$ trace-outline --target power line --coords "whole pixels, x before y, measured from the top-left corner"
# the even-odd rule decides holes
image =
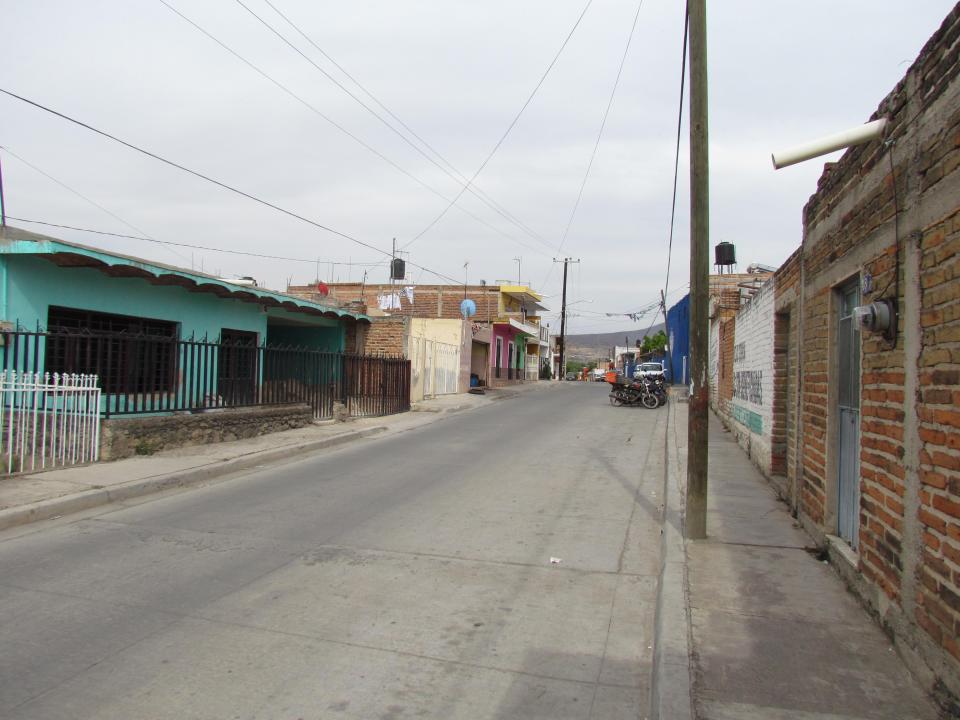
[[[219,248],[157,239],[152,237],[132,235],[99,230],[52,222],[18,217],[8,216],[11,220],[106,236],[136,240],[171,246],[265,259],[307,263],[313,264],[372,267],[377,267],[383,265],[384,261],[374,262],[346,262],[282,256]]]
[[[640,12],[643,4],[643,0],[639,1],[633,21],[619,65],[616,76],[602,119],[584,176],[579,188],[578,194],[557,250],[562,250],[582,199],[585,187],[588,181],[591,171],[607,121],[635,32]],[[555,266],[551,264],[543,283],[544,288]]]
[[[425,159],[461,186],[466,183],[466,179],[441,155],[388,110],[354,79],[336,63],[337,67],[392,117],[398,120],[402,126],[443,161],[453,172],[444,167],[431,157],[389,122],[379,113],[367,104],[301,50],[273,26],[241,0],[235,0],[243,9],[280,40],[345,93]],[[490,199],[473,188],[466,186],[471,193],[488,207],[535,239],[548,245],[545,240]],[[267,2],[270,7],[325,57],[332,62],[332,59],[286,16],[272,4]]]
[[[420,238],[436,225],[447,213],[450,209],[482,172],[506,139],[544,82],[570,40],[594,0],[587,0],[582,11],[535,87],[493,148],[467,183],[450,204],[419,233],[403,246],[404,249]]]
[[[230,185],[156,154],[72,117],[0,87],[1,93],[111,140],[139,153],[198,178],[290,217],[389,257],[391,253],[364,241],[251,194]],[[456,284],[460,284],[458,280],[407,260],[409,265]]]
[[[318,109],[312,104],[243,56],[197,23],[164,0],[157,0],[187,23],[275,86],[357,143],[362,147],[445,202],[451,202],[449,198],[404,168]],[[462,207],[458,206],[460,211],[494,231],[520,244],[525,244]],[[536,253],[536,248],[524,245]]]
[[[679,102],[677,124],[677,132],[673,186],[673,192],[671,208],[667,264],[664,287],[664,297],[669,296],[668,289],[672,255],[672,247],[675,223],[677,191],[683,108],[686,68],[689,15],[688,6],[685,13],[680,84]],[[665,317],[666,321],[666,308],[664,308]]]
[[[41,169],[13,151],[8,146],[0,146],[0,150],[2,150],[39,174],[73,194],[143,236],[143,240],[154,240],[147,233],[110,210],[91,199],[50,174]],[[181,258],[185,259],[184,256],[174,250],[168,249],[174,254]]]

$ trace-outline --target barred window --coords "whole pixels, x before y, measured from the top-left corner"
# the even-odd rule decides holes
[[[108,394],[129,394],[173,391],[176,386],[176,368],[178,323],[153,319],[51,306],[48,315],[45,357],[46,372],[93,374],[98,375],[101,389]]]

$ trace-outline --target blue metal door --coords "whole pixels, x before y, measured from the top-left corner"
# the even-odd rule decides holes
[[[860,303],[859,282],[855,281],[841,288],[837,338],[838,360],[837,410],[838,426],[837,446],[838,450],[838,534],[856,549],[859,523],[859,457],[860,341],[859,328],[852,311]]]

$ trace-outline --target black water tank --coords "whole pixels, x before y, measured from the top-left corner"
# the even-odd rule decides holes
[[[735,247],[732,243],[723,241],[715,246],[715,265],[720,266],[731,266],[736,264]]]
[[[398,258],[393,258],[391,265],[391,280],[401,280],[405,279],[405,260]]]

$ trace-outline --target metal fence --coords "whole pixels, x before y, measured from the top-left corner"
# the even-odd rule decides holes
[[[4,370],[0,374],[0,451],[3,457],[1,470],[7,474],[96,461],[99,449],[101,391],[96,376],[52,373],[20,373]]]
[[[0,334],[3,345],[1,370],[96,375],[101,390],[100,411],[103,416],[167,413],[265,405],[305,403],[311,406],[315,419],[333,417],[335,403],[342,403],[352,416],[378,416],[410,410],[410,363],[404,359],[346,354],[293,346],[259,345],[241,340],[215,341],[114,333],[8,331]]]

